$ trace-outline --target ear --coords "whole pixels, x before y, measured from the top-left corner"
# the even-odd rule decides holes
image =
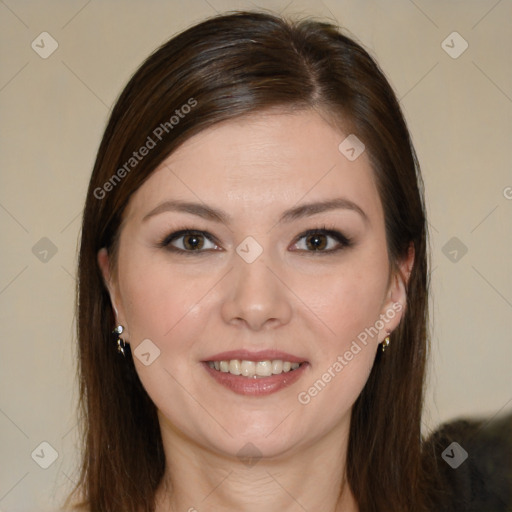
[[[415,253],[414,244],[411,242],[408,249],[407,257],[400,261],[397,271],[393,275],[390,282],[385,303],[382,309],[380,319],[385,323],[384,328],[379,331],[379,342],[383,342],[384,338],[397,328],[405,312],[407,299],[407,293],[406,289],[414,265]]]
[[[109,255],[106,248],[101,248],[97,255],[97,261],[102,274],[105,285],[109,293],[111,302],[115,315],[116,325],[122,325],[126,328],[125,318],[124,313],[119,295],[118,285],[112,274]]]

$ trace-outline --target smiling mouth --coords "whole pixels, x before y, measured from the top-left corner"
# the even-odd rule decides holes
[[[209,367],[222,373],[229,373],[233,375],[244,377],[257,379],[285,373],[292,372],[296,370],[306,363],[304,362],[299,363],[281,360],[268,360],[256,361],[232,359],[233,360],[207,361]]]

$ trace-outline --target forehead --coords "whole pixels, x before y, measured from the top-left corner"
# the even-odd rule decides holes
[[[378,215],[380,210],[378,195],[369,159],[365,151],[352,162],[338,148],[349,134],[335,128],[317,113],[309,110],[292,113],[267,113],[253,114],[214,125],[189,139],[164,161],[134,195],[129,208],[131,214],[148,210],[159,202],[174,199],[201,201],[220,206],[224,209],[252,210],[258,212],[278,210],[301,202],[323,200],[341,196],[364,205],[368,214]]]

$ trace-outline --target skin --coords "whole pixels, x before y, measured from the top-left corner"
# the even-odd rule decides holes
[[[359,510],[344,477],[351,409],[367,380],[380,342],[399,324],[403,308],[373,337],[323,389],[306,404],[299,403],[298,394],[308,390],[351,345],[358,335],[398,304],[405,304],[404,282],[410,274],[413,254],[399,265],[403,277],[391,274],[386,245],[383,211],[366,151],[352,163],[337,148],[346,136],[313,111],[294,113],[262,113],[219,124],[192,137],[170,156],[133,195],[123,219],[116,267],[112,266],[104,248],[97,256],[120,324],[126,328],[123,337],[134,349],[147,338],[160,349],[160,356],[147,367],[134,357],[137,373],[158,410],[167,463],[165,477],[158,493],[158,511],[289,511],[318,510],[351,512]],[[265,397],[241,396],[219,385],[205,370],[200,362],[221,351],[278,349],[304,358],[310,363],[302,377],[289,387]],[[158,246],[161,240],[184,227],[207,232],[216,238],[212,243],[205,239],[201,253],[183,254]],[[342,197],[359,205],[366,218],[353,209],[333,209],[285,222],[277,222],[283,212],[294,207]],[[194,202],[222,210],[231,218],[225,223],[183,212],[163,211],[143,219],[157,207],[170,199]],[[310,239],[298,238],[304,231],[325,226],[342,232],[353,244],[333,252],[315,251]],[[235,250],[248,235],[254,238],[264,251],[253,263],[246,263]],[[237,454],[248,442],[255,446],[261,459],[249,466]],[[325,250],[341,246],[333,237],[319,238]],[[184,238],[173,241],[174,246],[183,248]]]

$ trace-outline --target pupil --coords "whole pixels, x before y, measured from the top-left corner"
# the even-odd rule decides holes
[[[326,244],[324,235],[320,235],[316,234],[318,235],[311,235],[308,239],[308,245],[309,245],[315,250],[321,249],[325,248]]]
[[[203,243],[200,236],[198,235],[187,235],[184,240],[184,244],[187,249],[199,249],[202,247]]]

